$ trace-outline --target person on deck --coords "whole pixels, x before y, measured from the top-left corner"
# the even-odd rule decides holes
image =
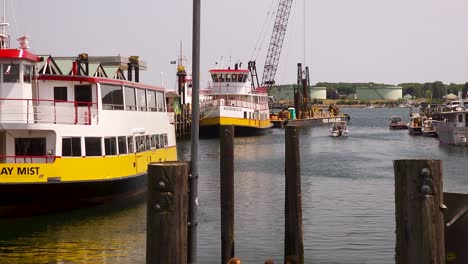
[[[297,257],[295,256],[287,256],[285,260],[285,264],[299,264],[299,261]]]
[[[233,257],[235,258],[230,259],[227,264],[241,264],[241,262],[239,258]]]

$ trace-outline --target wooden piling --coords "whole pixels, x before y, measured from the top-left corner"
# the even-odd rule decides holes
[[[395,182],[396,228],[396,264],[407,264],[411,263],[432,264],[441,264],[445,263],[444,227],[444,217],[442,209],[443,201],[443,181],[441,160],[399,160],[394,162]]]
[[[285,258],[288,256],[296,256],[299,260],[300,264],[304,264],[304,252],[303,239],[302,216],[301,185],[300,162],[299,139],[299,127],[295,126],[286,126],[285,139],[285,174],[286,178],[285,207],[285,230],[284,253]]]
[[[146,264],[157,264],[164,263],[187,264],[187,236],[188,214],[188,177],[189,165],[185,162],[170,162],[168,163],[153,163],[148,166],[148,192],[147,215],[147,227]]]
[[[234,222],[234,126],[230,125],[228,126],[220,126],[220,180],[221,214],[221,238],[222,258],[221,263],[227,263],[235,254]]]

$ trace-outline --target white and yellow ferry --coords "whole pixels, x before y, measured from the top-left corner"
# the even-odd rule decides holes
[[[147,66],[136,57],[88,57],[85,53],[73,58],[45,56],[36,56],[28,50],[26,38],[21,38],[20,49],[6,48],[7,37],[4,33],[1,37],[0,62],[0,215],[13,215],[24,212],[24,207],[28,208],[28,214],[50,209],[101,203],[117,197],[125,197],[145,192],[147,165],[151,162],[177,160],[176,143],[172,114],[167,112],[164,88],[139,83],[139,71]]]
[[[237,65],[234,69],[216,69],[210,71],[212,80],[210,84],[209,93],[206,93],[201,102],[200,113],[201,111],[200,124],[200,135],[217,135],[219,125],[234,125],[236,134],[257,134],[266,131],[271,125],[269,116],[268,97],[267,93],[262,89],[253,90],[252,85],[252,81],[250,78],[250,71],[246,69],[239,69]]]

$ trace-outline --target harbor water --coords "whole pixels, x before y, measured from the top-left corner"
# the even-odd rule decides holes
[[[410,109],[399,108],[389,109],[344,109],[351,117],[349,138],[331,138],[327,126],[302,129],[300,139],[302,176],[304,242],[306,263],[393,263],[395,238],[393,159],[442,159],[444,168],[444,191],[468,193],[468,178],[465,173],[468,148],[441,145],[437,139],[409,136],[407,130],[392,131],[387,128],[390,116],[401,115],[407,122]],[[31,218],[0,220],[0,263],[145,263],[146,205],[144,201],[132,201],[125,205],[105,206]],[[236,254],[246,263],[262,263],[267,257],[282,260],[284,229],[284,129],[273,129],[270,133],[257,137],[235,138]],[[217,139],[204,139],[200,141],[199,232],[199,263],[220,263],[219,146]],[[180,156],[189,160],[190,142],[183,142],[178,145]]]

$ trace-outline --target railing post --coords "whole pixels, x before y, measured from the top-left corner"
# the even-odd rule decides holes
[[[91,125],[91,103],[88,103],[88,125]]]
[[[179,264],[187,264],[188,204],[188,177],[189,165],[185,162],[169,162],[167,163],[153,163],[148,166],[148,192],[147,215],[147,227],[146,264],[160,264],[164,263]]]
[[[441,161],[437,160],[398,160],[394,162],[395,184],[396,250],[396,264],[419,263],[424,264],[428,263],[437,264],[441,264],[445,263],[444,229],[443,200],[443,188],[442,165]]]
[[[77,102],[74,102],[75,118],[74,123],[76,126],[78,119],[78,106]]]
[[[303,231],[302,224],[302,205],[300,163],[299,138],[299,127],[295,126],[286,126],[285,137],[285,179],[286,187],[285,198],[285,230],[284,257],[290,256],[292,255],[298,258],[300,264],[304,263]]]

